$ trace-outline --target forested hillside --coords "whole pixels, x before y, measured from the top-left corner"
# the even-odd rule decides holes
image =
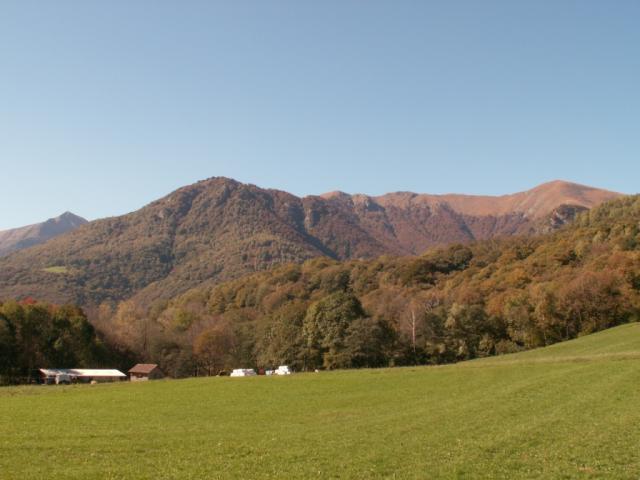
[[[195,370],[210,373],[235,366],[269,366],[286,363],[302,369],[443,363],[540,347],[640,318],[640,195],[616,200],[581,214],[572,225],[550,235],[485,241],[431,250],[419,257],[389,257],[341,262],[327,258],[312,259],[302,264],[290,264],[219,285],[202,286],[168,301],[157,301],[149,308],[145,302],[133,300],[121,303],[116,310],[103,304],[97,324],[117,345],[134,350],[145,359],[159,362],[170,374],[183,375]]]
[[[0,259],[0,299],[37,298],[44,301],[79,304],[93,313],[99,304],[134,298],[136,302],[149,304],[156,300],[173,297],[205,282],[222,282],[291,262],[300,263],[313,257],[326,257],[338,260],[375,258],[383,254],[404,255],[420,254],[432,246],[512,235],[550,231],[572,220],[576,213],[616,197],[616,193],[564,182],[551,182],[525,192],[497,197],[458,195],[426,195],[403,192],[375,197],[338,193],[300,198],[285,192],[265,189],[224,178],[213,178],[183,188],[131,214],[95,221],[61,237]]]
[[[20,303],[13,301],[0,304],[0,385],[8,383],[26,383],[37,379],[36,370],[40,368],[93,368],[103,366],[117,366],[125,357],[113,351],[99,339],[94,328],[82,310],[73,306],[60,306],[37,303],[31,299]]]

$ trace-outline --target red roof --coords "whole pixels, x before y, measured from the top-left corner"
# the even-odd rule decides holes
[[[158,364],[137,364],[128,371],[130,373],[144,374],[148,374],[152,372],[154,369],[158,368]]]

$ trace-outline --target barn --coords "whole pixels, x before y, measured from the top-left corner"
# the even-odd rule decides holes
[[[157,364],[137,364],[128,371],[131,381],[143,381],[163,378],[164,376],[162,372],[159,368]]]
[[[114,369],[69,369],[43,368],[39,370],[41,376],[42,382],[46,384],[72,383],[84,383],[97,382],[114,381],[126,379],[126,375],[118,370]]]

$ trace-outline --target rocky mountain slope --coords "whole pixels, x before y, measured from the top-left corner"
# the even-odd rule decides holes
[[[0,259],[0,298],[32,296],[54,302],[72,301],[87,306],[139,296],[151,301],[169,297],[204,282],[220,282],[287,262],[300,262],[315,256],[327,256],[335,259],[370,258],[385,254],[417,254],[432,246],[508,235],[533,233],[556,228],[572,218],[577,212],[618,196],[620,194],[564,182],[550,182],[526,192],[498,197],[455,195],[424,195],[402,192],[376,197],[336,193],[300,198],[282,191],[265,189],[224,178],[212,178],[183,188],[130,214],[96,221],[46,243]]]
[[[9,253],[43,243],[55,237],[73,230],[86,223],[87,220],[70,212],[66,212],[57,217],[49,219],[44,222],[18,228],[8,230],[0,231],[0,257],[8,255]]]

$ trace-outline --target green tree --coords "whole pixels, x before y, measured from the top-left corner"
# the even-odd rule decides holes
[[[0,314],[0,384],[6,383],[14,376],[17,365],[17,346],[14,326],[12,324],[4,315]]]
[[[336,360],[336,366],[347,368],[360,368],[365,367],[370,368],[388,366],[396,338],[396,334],[389,324],[383,320],[375,320],[371,318],[356,318],[348,326],[344,340],[344,348],[339,354]]]
[[[338,368],[343,362],[341,355],[344,345],[344,341],[349,325],[356,319],[364,317],[365,313],[359,300],[351,292],[337,292],[327,296],[311,305],[307,311],[303,324],[303,332],[309,353],[309,357],[314,366],[322,366],[326,368]]]
[[[268,318],[267,324],[256,345],[256,354],[259,365],[270,367],[284,364],[292,366],[295,370],[306,370],[308,362],[306,355],[305,340],[303,336],[303,324],[306,311],[306,303],[297,300],[280,308]]]

